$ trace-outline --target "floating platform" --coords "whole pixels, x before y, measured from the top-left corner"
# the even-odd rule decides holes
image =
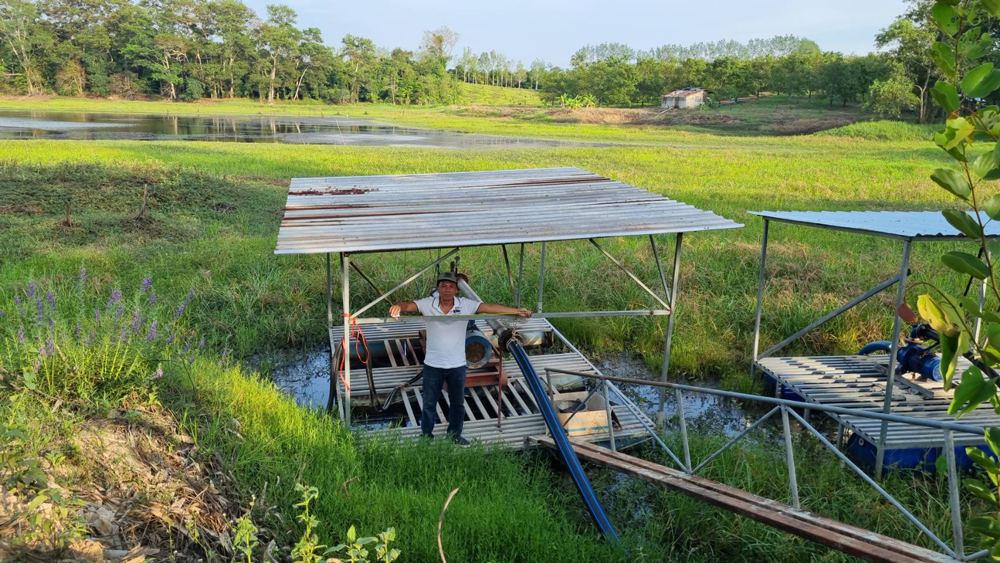
[[[859,356],[770,357],[759,359],[753,363],[777,385],[776,391],[781,397],[811,403],[861,411],[882,412],[886,389],[888,355]],[[890,422],[887,431],[885,461],[886,467],[932,469],[944,445],[943,431],[937,429]],[[957,421],[947,412],[954,390],[944,391],[942,382],[911,380],[911,374],[895,377],[890,413],[923,419],[941,421]],[[855,459],[865,465],[874,466],[882,422],[875,419],[829,413],[845,429],[846,448]],[[960,422],[972,425],[1000,426],[1000,418],[988,402],[961,418]],[[968,434],[954,433],[959,465],[968,464],[965,447],[985,445],[985,440]],[[970,364],[962,357],[957,370],[960,374]]]
[[[503,362],[508,381],[501,398],[497,385],[467,387],[465,393],[465,422],[463,436],[469,440],[501,445],[513,449],[527,448],[527,438],[547,435],[548,431],[540,410],[527,386],[522,373],[514,360],[508,358]],[[370,349],[377,348],[386,350],[385,367],[373,367],[372,374],[376,389],[374,395],[377,403],[381,404],[393,389],[410,380],[422,369],[419,333],[425,323],[421,320],[404,320],[384,325],[365,325],[362,329]],[[638,407],[622,394],[612,392],[611,405],[616,444],[631,443],[648,436],[647,428],[654,424]],[[420,435],[419,421],[424,408],[422,397],[422,379],[398,392],[397,400],[406,414],[399,426],[383,429],[370,430],[372,434],[397,435],[403,439],[417,439]],[[546,368],[556,368],[584,373],[597,373],[582,354],[571,352],[545,353],[528,356],[543,383],[548,386]],[[350,393],[353,405],[372,407],[368,381],[363,366],[356,360],[351,367],[352,378]],[[519,330],[528,334],[551,335],[554,329],[547,320],[538,318],[519,322]],[[552,374],[552,390],[583,386],[583,378]],[[447,393],[443,393],[439,404],[434,406],[438,422],[438,434],[442,434],[447,424],[446,416],[449,406]],[[332,327],[329,331],[332,350],[342,340],[343,327]],[[579,437],[589,442],[610,442],[609,432]],[[488,337],[493,332],[480,320],[479,326]],[[340,396],[345,393],[344,382],[337,380]],[[363,413],[355,412],[355,418],[363,418]],[[471,376],[477,370],[469,370]]]

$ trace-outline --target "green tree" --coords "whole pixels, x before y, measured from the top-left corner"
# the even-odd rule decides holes
[[[8,74],[22,80],[29,95],[34,95],[41,92],[42,84],[41,62],[44,52],[54,42],[49,28],[41,21],[38,6],[29,0],[4,0],[0,5],[0,39],[13,56],[16,67],[21,72],[8,72]]]
[[[938,75],[933,62],[930,57],[931,47],[937,37],[937,31],[924,15],[923,10],[911,10],[907,15],[896,20],[876,36],[875,45],[880,48],[887,48],[892,58],[900,64],[907,79],[918,95],[918,118],[920,123],[926,122],[930,86]]]
[[[351,102],[356,103],[360,100],[362,87],[368,82],[372,68],[376,60],[374,43],[369,39],[348,34],[342,40],[342,56],[346,62],[346,72]]]
[[[291,58],[297,56],[297,48],[302,37],[301,32],[294,26],[298,15],[290,8],[283,5],[267,5],[268,19],[261,27],[260,34],[263,48],[267,62],[268,82],[268,103],[274,103],[279,68]]]
[[[875,80],[870,87],[866,107],[882,115],[889,115],[898,118],[905,110],[911,110],[920,106],[920,99],[913,91],[913,85],[906,73],[898,64],[893,73],[886,80]]]

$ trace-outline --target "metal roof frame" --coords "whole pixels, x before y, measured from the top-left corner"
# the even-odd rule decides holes
[[[960,241],[968,238],[949,224],[939,211],[750,211],[750,215],[756,215],[768,221],[775,221],[838,231],[910,241]],[[986,225],[985,231],[987,238],[1000,238],[1000,223],[994,222],[983,213],[980,217]],[[968,212],[970,216],[974,217],[973,212]]]

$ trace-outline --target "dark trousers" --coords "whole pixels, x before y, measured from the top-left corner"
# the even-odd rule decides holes
[[[442,392],[444,382],[448,382],[448,399],[450,406],[447,417],[449,422],[447,433],[452,436],[461,436],[463,428],[465,414],[464,401],[464,391],[467,366],[446,369],[425,365],[423,369],[423,382],[422,393],[423,407],[420,421],[422,433],[431,437],[437,418],[437,404]]]

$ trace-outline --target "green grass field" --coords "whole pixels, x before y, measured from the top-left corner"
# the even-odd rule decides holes
[[[274,256],[273,251],[289,177],[405,173],[574,165],[701,207],[746,224],[741,230],[685,236],[672,370],[677,379],[717,378],[731,390],[758,391],[759,385],[748,377],[761,222],[746,211],[765,209],[939,209],[952,203],[928,178],[931,168],[944,162],[933,145],[906,134],[884,135],[880,124],[861,124],[846,133],[798,137],[718,136],[659,127],[591,126],[463,115],[453,108],[410,109],[352,106],[346,111],[409,124],[469,131],[629,143],[609,147],[450,151],[415,149],[177,142],[1,141],[0,155],[0,311],[0,372],[10,378],[0,410],[6,425],[21,424],[33,438],[22,446],[39,456],[59,437],[41,437],[59,417],[51,412],[52,399],[30,392],[19,379],[38,351],[19,345],[15,296],[25,299],[28,283],[62,288],[86,267],[90,294],[60,302],[60,310],[90,311],[117,288],[132,291],[150,276],[162,302],[175,306],[193,289],[194,297],[184,316],[186,329],[206,341],[205,351],[191,369],[168,360],[163,380],[136,384],[171,409],[199,444],[202,455],[232,477],[228,491],[243,507],[267,485],[269,513],[254,514],[288,546],[297,532],[294,481],[319,487],[320,540],[336,544],[351,523],[369,535],[395,525],[406,560],[428,561],[437,557],[434,530],[441,505],[452,487],[462,488],[447,516],[445,546],[450,561],[620,560],[680,558],[686,560],[840,561],[839,555],[720,511],[635,483],[619,485],[611,474],[595,469],[592,474],[627,542],[620,549],[600,542],[568,480],[546,455],[364,445],[332,421],[299,408],[247,369],[219,365],[224,352],[240,360],[276,348],[309,349],[325,344],[324,268],[321,256]],[[762,344],[774,343],[895,272],[901,245],[888,241],[775,224],[771,232]],[[546,311],[648,307],[642,293],[585,241],[549,244],[546,269]],[[812,449],[801,460],[805,507],[923,545],[928,543],[866,485],[844,473],[833,457]],[[665,325],[649,318],[560,321],[559,328],[593,355],[633,352],[657,368]],[[891,326],[891,295],[885,294],[813,333],[788,352],[852,352],[870,340],[886,338]],[[713,478],[783,498],[782,451],[766,441],[725,455]],[[886,483],[947,538],[949,529],[941,484],[931,477],[895,477]],[[496,249],[469,249],[461,261],[487,300],[510,301],[500,255]],[[362,268],[384,287],[429,259],[432,252],[358,256]],[[651,283],[658,278],[646,240],[612,239],[606,247]],[[946,246],[921,243],[914,246],[913,278],[959,287],[936,258]],[[110,111],[203,106],[85,101]],[[81,406],[72,417],[76,422],[117,407],[105,390],[95,410]],[[83,101],[57,100],[34,104],[49,110],[82,107]],[[210,107],[252,113],[255,102],[226,103]],[[526,272],[537,268],[538,245],[529,246]],[[73,390],[71,397],[93,397],[100,385]],[[156,356],[136,359],[147,372],[156,368]],[[696,447],[702,452],[719,439],[705,434]],[[147,215],[137,221],[145,188],[149,197]],[[29,103],[3,99],[0,108],[23,107]],[[361,286],[355,304],[375,296]],[[526,294],[535,293],[534,276],[526,276]],[[420,284],[403,297],[427,290]],[[63,317],[68,331],[76,317]]]
[[[478,84],[472,84],[461,82],[459,86],[460,93],[458,104],[463,105],[510,106],[539,106],[543,104],[537,91],[526,88],[512,88]]]

